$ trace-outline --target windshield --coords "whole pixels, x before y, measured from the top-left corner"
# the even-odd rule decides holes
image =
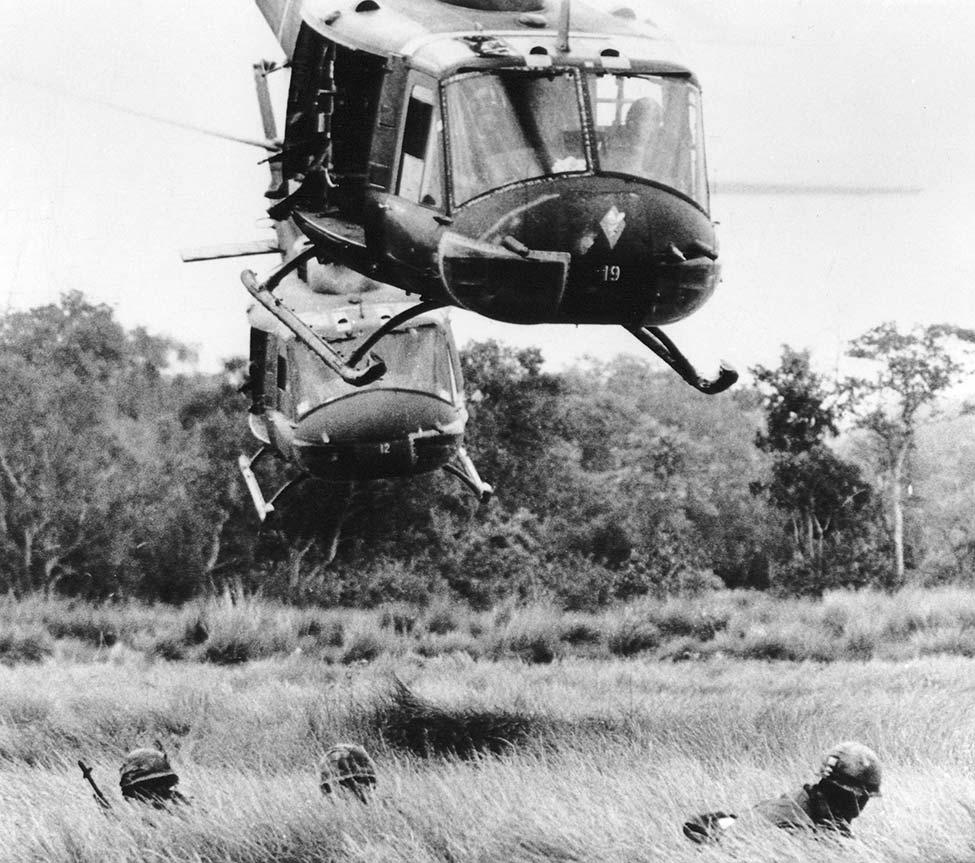
[[[489,190],[515,182],[547,175],[586,170],[587,166],[582,129],[582,115],[575,74],[568,72],[544,74],[507,70],[498,72],[465,74],[450,81],[445,88],[454,201],[458,205]]]
[[[452,365],[450,347],[444,331],[436,325],[425,325],[387,334],[372,351],[386,363],[387,372],[381,379],[366,386],[356,387],[347,383],[329,369],[301,342],[291,342],[295,373],[293,383],[298,415],[301,416],[321,404],[351,393],[374,389],[400,389],[427,392],[455,405],[458,391]],[[355,339],[335,341],[329,343],[347,358],[366,339],[364,335]]]
[[[606,73],[589,76],[590,97],[594,110],[600,169],[646,178],[678,190],[703,206],[708,205],[699,89],[684,78],[644,75]]]

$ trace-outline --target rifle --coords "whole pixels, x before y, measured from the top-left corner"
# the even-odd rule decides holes
[[[86,764],[83,760],[79,759],[78,765],[82,772],[83,777],[89,784],[93,791],[96,802],[104,809],[110,809],[111,805],[96,783],[92,775],[92,768]]]

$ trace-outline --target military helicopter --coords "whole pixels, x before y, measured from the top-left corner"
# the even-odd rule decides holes
[[[717,240],[709,212],[700,87],[667,38],[625,8],[609,14],[578,6],[571,11],[566,0],[555,15],[539,0],[255,0],[283,49],[291,74],[284,138],[265,142],[275,171],[270,216],[298,227],[308,242],[262,279],[247,270],[242,276],[250,292],[281,320],[285,315],[273,293],[284,277],[314,261],[338,264],[417,298],[346,357],[323,342],[314,350],[346,382],[362,386],[377,375],[369,350],[413,315],[421,317],[445,306],[458,306],[504,322],[622,325],[697,390],[711,395],[732,386],[738,373],[723,363],[716,377],[704,378],[659,327],[690,315],[710,297],[719,279]]]
[[[328,480],[347,503],[356,481],[430,472],[442,468],[460,479],[485,503],[494,491],[479,475],[462,444],[467,418],[459,357],[445,308],[415,314],[402,292],[351,272],[345,267],[306,260],[302,267],[281,267],[282,276],[272,287],[255,285],[255,276],[245,273],[245,282],[258,302],[250,310],[250,375],[244,388],[252,397],[248,426],[261,445],[253,457],[241,455],[238,463],[262,523],[287,491],[310,476]],[[286,264],[300,257],[306,243],[290,219],[275,220],[275,240],[183,251],[185,262],[279,252]],[[278,455],[300,472],[267,499],[253,470],[255,464],[270,454]],[[257,63],[254,72],[265,135],[273,140],[276,128],[266,77],[273,64]],[[333,358],[347,358],[356,366],[360,357],[368,357],[360,373],[348,374]],[[381,359],[369,352],[379,329],[384,335]],[[331,527],[333,555],[343,514]],[[272,189],[280,182],[280,169],[271,161]]]

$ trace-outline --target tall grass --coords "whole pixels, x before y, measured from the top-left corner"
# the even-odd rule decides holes
[[[690,664],[578,659],[546,664],[474,661],[455,656],[421,661],[407,656],[366,666],[327,666],[302,654],[233,666],[152,662],[132,651],[105,662],[31,664],[0,668],[1,861],[76,861],[410,861],[711,861],[961,861],[974,859],[975,823],[963,805],[975,799],[975,759],[969,718],[975,709],[971,661],[963,658],[924,658],[898,664],[885,661],[777,664],[720,659]],[[691,813],[720,808],[742,812],[753,802],[809,782],[823,750],[836,741],[853,737],[873,745],[885,761],[884,793],[855,824],[855,839],[843,842],[791,835],[759,823],[743,825],[718,846],[701,849],[683,839],[679,826]],[[417,752],[390,736],[388,701],[393,672],[400,674],[425,710],[453,718],[530,717],[525,735],[496,754]],[[118,802],[117,766],[124,748],[162,736],[193,805],[174,814],[117,805],[107,816],[94,804],[75,764],[77,756],[90,759],[107,795]],[[378,760],[379,782],[373,804],[320,796],[313,768],[322,749],[340,739],[363,739]]]
[[[596,613],[566,612],[548,603],[475,611],[443,600],[422,608],[399,603],[372,610],[297,608],[251,596],[228,593],[179,608],[130,604],[93,606],[70,601],[35,597],[20,602],[0,597],[0,663],[40,662],[53,655],[84,661],[108,661],[130,650],[156,660],[186,660],[227,666],[296,653],[343,665],[374,662],[382,657],[460,655],[472,658],[516,658],[530,664],[544,664],[572,657],[640,657],[678,661],[730,657],[753,659],[826,662],[845,660],[908,659],[941,654],[975,656],[975,591],[956,588],[908,589],[895,594],[837,591],[818,599],[777,599],[761,593],[728,591],[664,600],[644,599]]]

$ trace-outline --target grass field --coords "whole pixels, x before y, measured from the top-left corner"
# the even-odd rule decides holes
[[[595,613],[566,613],[551,604],[506,605],[480,613],[439,598],[424,608],[395,604],[369,610],[295,608],[253,597],[229,593],[178,608],[129,603],[98,605],[37,597],[19,601],[0,597],[0,663],[39,662],[51,657],[70,662],[101,661],[108,653],[132,651],[151,659],[180,660],[228,665],[300,654],[331,664],[350,665],[385,658],[456,656],[480,660],[513,658],[540,664],[571,657],[610,659],[636,657],[676,660],[728,658],[827,662],[870,659],[905,660],[948,654],[975,658],[975,589],[943,588],[935,590],[907,589],[895,594],[837,591],[818,599],[777,598],[753,591],[720,591],[697,596],[656,600],[648,598]]]
[[[810,860],[975,861],[975,661],[959,656],[922,657],[903,661],[768,662],[717,656],[698,662],[572,657],[545,664],[472,658],[463,652],[440,656],[386,655],[371,663],[330,664],[301,653],[232,665],[163,661],[119,643],[92,656],[57,652],[39,662],[0,667],[0,859],[22,861],[451,861],[761,861]],[[855,839],[844,841],[790,835],[764,825],[742,825],[717,847],[697,848],[681,837],[680,825],[689,814],[710,809],[738,810],[809,781],[822,753],[831,743],[853,737],[876,748],[885,763],[884,793],[855,824]],[[464,759],[412,752],[395,733],[394,675],[447,714],[503,719],[518,736],[500,755]],[[117,768],[125,749],[157,739],[164,741],[193,805],[172,815],[119,804],[107,815],[95,805],[75,763],[79,757],[90,760],[107,795],[117,800]],[[373,805],[325,798],[318,792],[314,764],[326,746],[347,739],[363,741],[374,754],[381,774]]]

